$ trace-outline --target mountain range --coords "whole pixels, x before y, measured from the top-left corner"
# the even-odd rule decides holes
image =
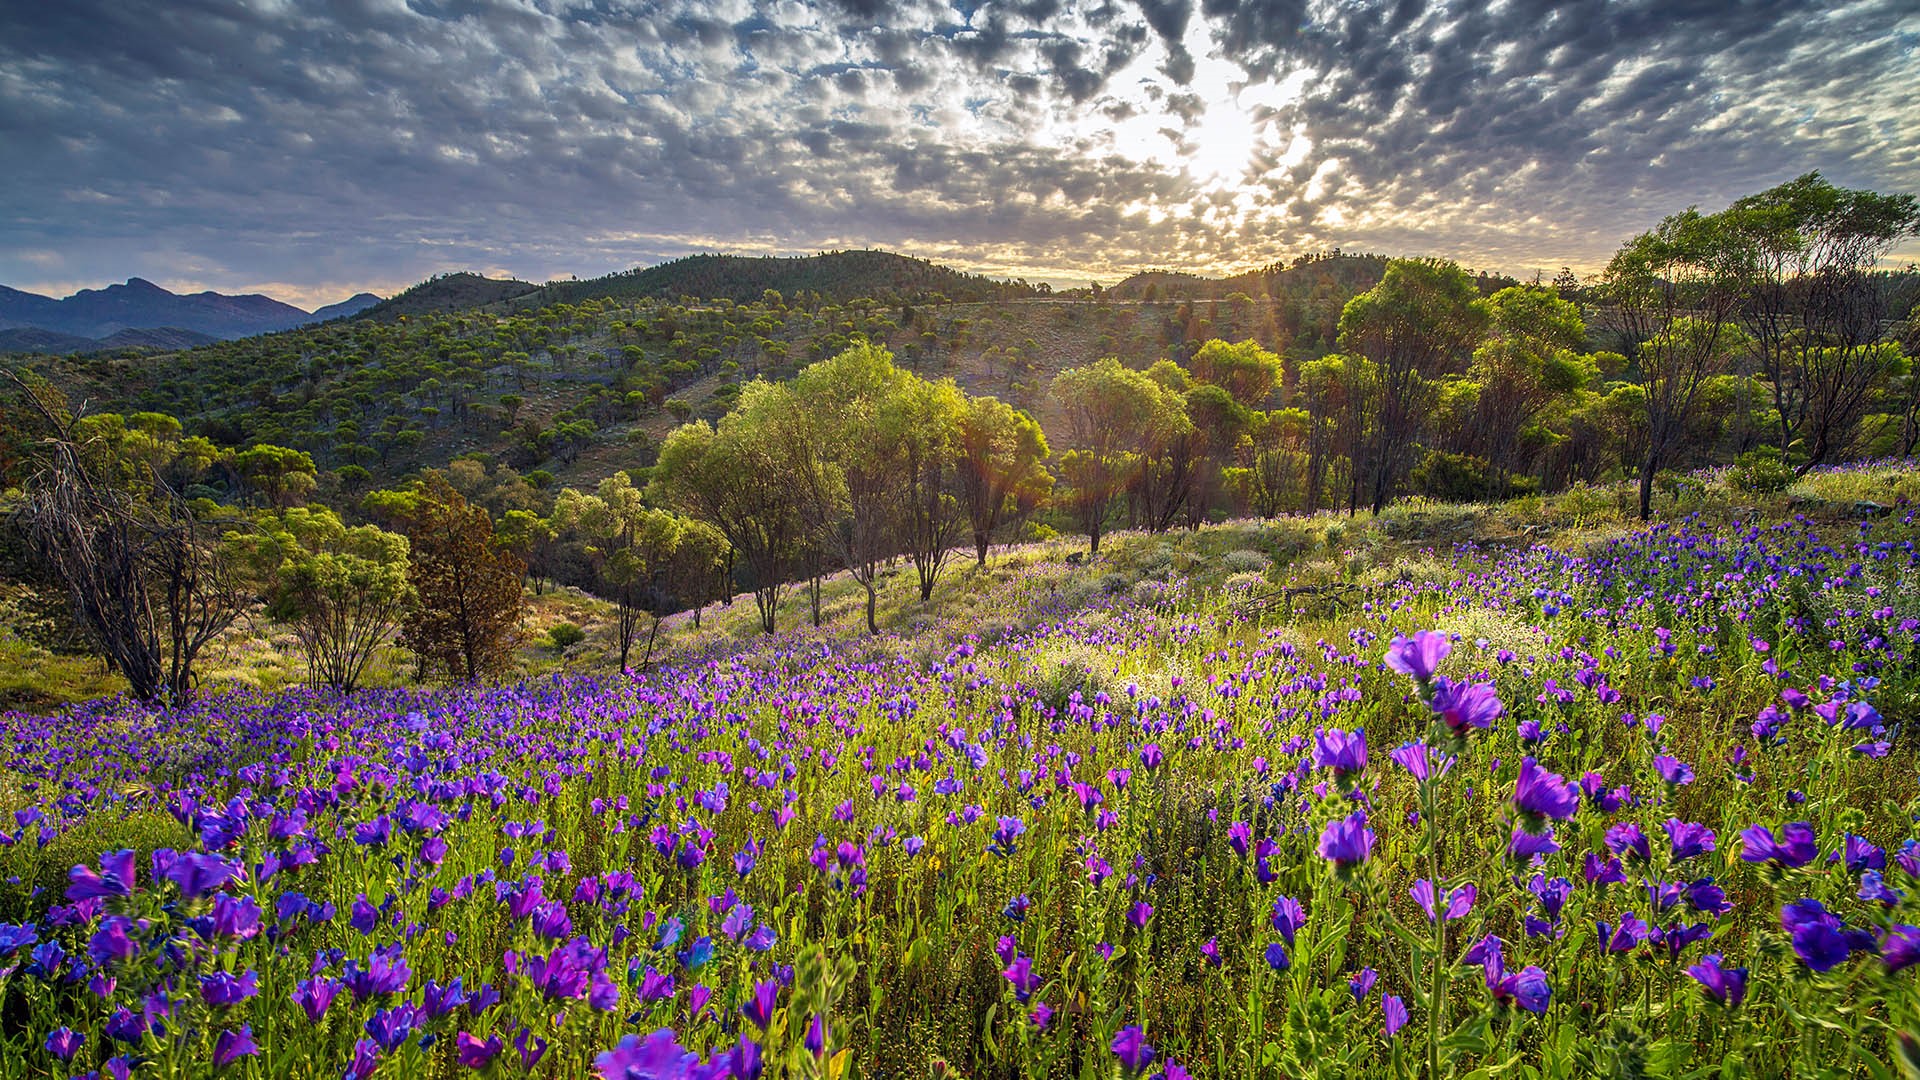
[[[179,295],[144,279],[133,278],[102,289],[86,289],[60,299],[0,286],[0,351],[73,352],[136,346],[174,348],[277,331],[356,314],[378,303],[380,298],[367,292],[311,312],[261,294],[228,295],[210,291]]]

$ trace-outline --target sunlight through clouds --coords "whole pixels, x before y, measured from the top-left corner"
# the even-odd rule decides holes
[[[1511,0],[1498,6],[1211,0],[752,3],[747,0],[392,2],[337,8],[224,0],[165,10],[80,0],[0,10],[0,190],[0,279],[15,285],[167,275],[191,255],[229,288],[306,279],[390,288],[442,270],[508,265],[521,277],[588,276],[702,249],[796,254],[835,244],[880,246],[1067,283],[1116,278],[1145,265],[1218,273],[1332,246],[1448,256],[1516,273],[1595,264],[1625,235],[1691,203],[1709,204],[1817,167],[1841,184],[1920,189],[1914,84],[1920,13],[1896,0],[1855,0],[1812,14],[1793,2],[1675,7],[1655,0]],[[9,253],[56,251],[58,266]]]

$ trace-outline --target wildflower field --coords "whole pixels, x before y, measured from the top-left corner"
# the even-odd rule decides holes
[[[1439,549],[1436,574],[1389,577],[1341,607],[1251,603],[1267,586],[1100,589],[927,653],[858,638],[787,637],[642,676],[558,677],[492,689],[215,695],[173,712],[102,701],[47,718],[6,715],[0,791],[0,1077],[49,1076],[1163,1077],[1901,1075],[1903,1032],[1920,1029],[1920,852],[1913,736],[1920,615],[1913,519],[1741,521],[1721,513],[1658,525],[1593,545]]]

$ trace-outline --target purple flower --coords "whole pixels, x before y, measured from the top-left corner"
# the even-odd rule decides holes
[[[1349,978],[1349,989],[1356,1003],[1363,1001],[1377,983],[1378,973],[1372,967],[1366,967]]]
[[[1416,780],[1425,782],[1434,776],[1444,775],[1455,761],[1451,756],[1433,750],[1423,742],[1408,742],[1390,752],[1390,758],[1409,772]]]
[[[392,1008],[376,1011],[363,1027],[370,1038],[385,1051],[393,1052],[411,1036],[417,1020],[421,1019],[412,1003],[404,1002]]]
[[[129,849],[102,855],[100,859],[101,872],[95,873],[90,867],[75,865],[69,872],[69,885],[65,897],[70,901],[81,901],[96,898],[116,898],[130,895],[136,883],[137,871],[134,852]]]
[[[371,1040],[362,1038],[355,1043],[353,1058],[343,1076],[343,1080],[369,1080],[377,1069],[379,1064],[379,1046]]]
[[[1293,945],[1298,930],[1305,925],[1306,917],[1304,908],[1296,898],[1289,896],[1282,896],[1275,899],[1269,920],[1271,928],[1280,934],[1288,946]]]
[[[1920,928],[1904,924],[1897,924],[1890,927],[1880,943],[1881,954],[1886,970],[1890,973],[1895,973],[1920,962]]]
[[[45,1040],[44,1048],[63,1062],[71,1061],[86,1041],[86,1036],[64,1026],[51,1031]]]
[[[1636,822],[1619,822],[1608,828],[1604,837],[1605,846],[1616,855],[1644,862],[1651,859],[1651,845],[1641,828]]]
[[[596,1059],[596,1069],[602,1080],[680,1080],[689,1076],[699,1062],[698,1055],[679,1045],[673,1031],[662,1028],[643,1038],[637,1035],[625,1035],[614,1049],[599,1054]]]
[[[1452,645],[1447,635],[1429,630],[1420,630],[1410,639],[1398,634],[1390,645],[1385,658],[1386,666],[1395,672],[1412,677],[1415,681],[1424,684],[1428,683],[1441,662],[1449,655]]]
[[[1159,745],[1150,743],[1142,747],[1139,753],[1139,758],[1144,768],[1150,771],[1155,769],[1164,761],[1164,753]]]
[[[363,1002],[373,996],[397,993],[403,990],[410,978],[410,968],[402,952],[402,943],[396,942],[374,950],[363,970],[355,960],[347,960],[343,970],[343,983],[357,1002]]]
[[[90,937],[87,947],[87,955],[96,965],[104,967],[114,962],[127,960],[138,954],[141,945],[130,934],[137,926],[128,916],[114,915],[102,920],[99,926]],[[0,956],[4,956],[8,950],[0,945]]]
[[[1516,826],[1512,831],[1508,848],[1508,856],[1513,859],[1531,861],[1537,865],[1545,855],[1554,853],[1560,850],[1551,828],[1537,835],[1520,826]]]
[[[1853,947],[1844,931],[1844,924],[1817,900],[1803,899],[1783,906],[1781,914],[1782,928],[1789,932],[1794,952],[1805,966],[1815,972],[1825,972],[1845,961],[1851,953]]]
[[[220,888],[241,874],[241,868],[218,856],[193,852],[181,853],[164,849],[154,852],[153,859],[157,876],[173,883],[187,899],[197,899]]]
[[[829,1034],[826,1020],[823,1014],[815,1012],[811,1017],[803,1039],[803,1044],[807,1050],[817,1058],[824,1054]]]
[[[1824,922],[1812,922],[1793,930],[1791,937],[1794,952],[1809,969],[1816,972],[1825,972],[1847,959],[1851,951],[1848,941],[1838,930]]]
[[[216,971],[199,979],[200,994],[209,1007],[229,1007],[255,996],[257,992],[257,973],[250,970],[237,977],[225,971]]]
[[[1338,776],[1345,776],[1363,771],[1367,764],[1367,750],[1364,730],[1356,730],[1350,733],[1335,729],[1320,728],[1315,731],[1315,763],[1317,767],[1331,769]]]
[[[1687,971],[1701,986],[1707,995],[1723,1006],[1736,1007],[1743,1003],[1747,984],[1747,968],[1723,968],[1721,954],[1715,953],[1688,967]]]
[[[1742,831],[1740,835],[1742,844],[1741,857],[1746,863],[1774,862],[1788,868],[1805,867],[1818,855],[1815,833],[1811,824],[1804,822],[1797,822],[1783,826],[1777,837],[1764,826],[1756,824]]]
[[[1052,1008],[1044,1002],[1035,1004],[1029,1014],[1029,1018],[1035,1029],[1044,1031],[1050,1022],[1053,1014]]]
[[[224,1030],[217,1036],[213,1050],[213,1063],[216,1069],[226,1067],[241,1058],[258,1054],[259,1049],[251,1034],[250,1025],[244,1025],[236,1030]]]
[[[1873,870],[1884,870],[1886,865],[1886,855],[1884,849],[1867,841],[1864,837],[1849,833],[1845,837],[1841,854],[1845,866],[1850,872],[1857,873]]]
[[[1705,825],[1682,821],[1676,818],[1669,818],[1663,825],[1669,837],[1673,862],[1678,862],[1716,850],[1716,837],[1714,832]]]
[[[484,1069],[504,1050],[505,1044],[498,1035],[492,1036],[483,1042],[475,1036],[463,1030],[456,1035],[457,1061],[463,1067],[476,1071]]]
[[[1504,713],[1504,705],[1500,700],[1494,687],[1489,684],[1461,684],[1439,679],[1433,683],[1431,707],[1453,735],[1462,736],[1472,729],[1486,729]]]
[[[1375,839],[1373,831],[1367,827],[1368,821],[1365,811],[1357,810],[1347,817],[1329,822],[1320,837],[1317,850],[1321,857],[1334,864],[1336,870],[1342,872],[1366,861],[1370,855]]]
[[[1677,759],[1667,755],[1659,755],[1654,758],[1653,763],[1656,771],[1666,783],[1675,786],[1683,786],[1692,782],[1695,775],[1690,767]]]
[[[1449,921],[1463,917],[1470,912],[1477,898],[1477,887],[1471,883],[1450,892],[1443,917],[1438,908],[1438,900],[1434,883],[1427,879],[1419,879],[1409,891],[1410,895],[1426,913],[1431,922],[1443,918]]]
[[[1264,959],[1272,970],[1276,972],[1285,972],[1290,966],[1290,958],[1284,943],[1280,942],[1272,942],[1267,945],[1264,951]]]
[[[1230,826],[1228,832],[1228,844],[1240,857],[1246,857],[1251,845],[1251,830],[1249,824],[1243,821],[1235,821]]]
[[[1116,1034],[1110,1044],[1110,1048],[1129,1075],[1137,1075],[1145,1071],[1154,1059],[1155,1050],[1146,1042],[1143,1029],[1138,1024],[1125,1027]]]
[[[1630,911],[1622,915],[1617,926],[1610,931],[1609,924],[1604,921],[1596,921],[1597,936],[1606,952],[1619,953],[1630,952],[1647,940],[1651,931],[1645,922],[1636,914]]]
[[[1382,1000],[1384,1019],[1384,1032],[1391,1040],[1408,1023],[1408,1012],[1402,999],[1396,995],[1385,995]]]
[[[1016,956],[1003,972],[1003,976],[1007,979],[1020,1002],[1024,1003],[1028,1001],[1033,991],[1039,987],[1041,980],[1033,970],[1032,959],[1027,956]]]
[[[1523,757],[1514,793],[1513,801],[1522,814],[1535,822],[1546,820],[1567,820],[1577,811],[1580,797],[1578,786],[1566,781],[1560,776],[1541,768],[1532,756]]]
[[[1144,901],[1140,901],[1133,904],[1129,910],[1127,919],[1135,928],[1144,929],[1154,912],[1152,905]]]
[[[318,1024],[330,1008],[339,990],[339,984],[325,978],[314,976],[297,984],[292,994],[292,1000],[302,1008],[310,1023]]]
[[[1001,817],[998,821],[998,826],[993,835],[993,841],[986,850],[1002,856],[1011,856],[1017,849],[1015,840],[1027,830],[1023,821],[1016,817]]]

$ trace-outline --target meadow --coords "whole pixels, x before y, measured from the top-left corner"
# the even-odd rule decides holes
[[[72,1076],[1145,1077],[1902,1075],[1920,1016],[1914,735],[1920,617],[1914,511],[1853,518],[1855,495],[1903,493],[1910,467],[1884,464],[1816,475],[1819,503],[1745,505],[1710,474],[1652,525],[1588,527],[1578,511],[1528,537],[1447,528],[1450,511],[1230,524],[1175,538],[1121,535],[1084,566],[1063,542],[1002,554],[955,600],[877,638],[829,628],[734,640],[718,617],[667,666],[637,676],[562,672],[496,688],[228,691],[171,711],[110,699],[0,720],[0,1077]]]

